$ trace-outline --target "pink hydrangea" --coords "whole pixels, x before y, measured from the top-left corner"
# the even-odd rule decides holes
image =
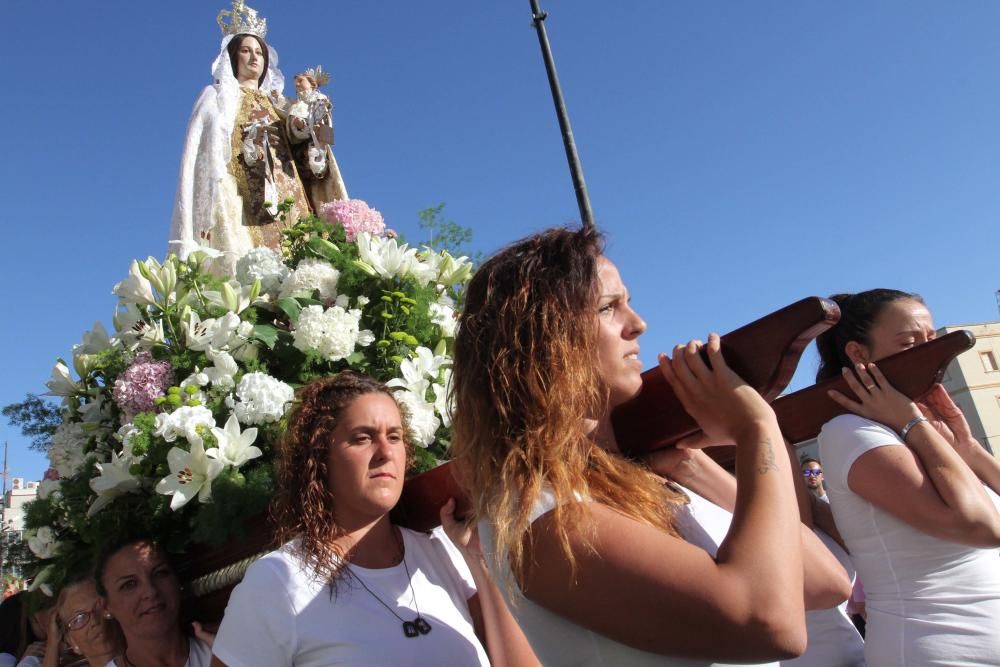
[[[113,399],[129,420],[140,412],[152,411],[155,406],[155,399],[164,396],[167,390],[174,382],[174,372],[168,361],[154,361],[149,352],[141,352],[125,372],[116,379],[113,389]]]
[[[361,232],[367,232],[373,236],[381,236],[386,229],[382,215],[376,210],[370,207],[365,201],[358,199],[347,199],[327,202],[320,207],[320,213],[330,224],[341,224],[344,228],[346,237],[349,242],[353,242]]]

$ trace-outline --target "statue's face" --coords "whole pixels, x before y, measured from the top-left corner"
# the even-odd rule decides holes
[[[254,36],[242,36],[240,46],[237,53],[237,66],[238,80],[243,81],[250,80],[254,81],[258,80],[263,73],[264,61],[264,57],[263,50],[259,42]]]
[[[298,94],[301,95],[309,92],[313,90],[313,85],[307,76],[295,76],[295,87]]]

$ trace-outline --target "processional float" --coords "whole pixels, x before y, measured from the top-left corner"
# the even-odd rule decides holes
[[[832,300],[809,296],[722,336],[721,349],[728,365],[772,405],[785,438],[794,445],[815,438],[824,422],[847,411],[828,397],[832,388],[853,399],[857,398],[841,376],[783,396],[806,346],[838,321],[841,312]],[[642,373],[642,389],[634,399],[616,409],[612,417],[617,441],[624,444],[626,456],[640,457],[657,449],[674,446],[678,441],[699,431],[697,423],[684,409],[657,367]],[[207,621],[220,619],[230,592],[251,559],[271,545],[269,531],[250,530],[246,539],[231,542],[182,565],[182,575],[189,581],[193,599],[188,601],[194,616]],[[941,379],[948,364],[959,354],[973,347],[975,340],[971,332],[961,330],[881,360],[878,367],[893,386],[912,399],[919,400]],[[458,500],[457,515],[467,512],[471,503],[454,476],[452,463],[446,463],[406,481],[400,503],[393,513],[394,521],[412,529],[427,530],[439,525],[439,509],[451,498]],[[538,0],[530,0],[533,24],[538,37],[568,162],[583,226],[594,227],[590,201],[544,23],[549,14],[540,9]],[[733,446],[706,450],[722,464],[731,466],[735,459]]]

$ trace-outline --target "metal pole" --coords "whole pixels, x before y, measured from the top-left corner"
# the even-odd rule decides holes
[[[544,25],[547,13],[540,10],[538,0],[530,0],[534,27],[537,32],[561,131],[583,225],[590,228],[595,226],[593,215],[581,165],[577,151],[565,103],[559,83],[552,54]]]

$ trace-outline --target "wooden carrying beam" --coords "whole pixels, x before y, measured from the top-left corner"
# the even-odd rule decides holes
[[[802,353],[808,343],[839,321],[840,311],[833,301],[817,297],[808,297],[722,336],[721,349],[727,364],[769,402],[775,399],[790,382]],[[612,416],[616,439],[621,450],[632,457],[673,444],[682,438],[698,432],[698,424],[683,409],[657,366],[642,373],[642,388],[636,397],[616,409]]]
[[[729,365],[768,400],[774,399],[789,383],[805,345],[838,321],[839,309],[833,301],[817,297],[808,297],[720,337],[722,350]],[[698,425],[683,409],[658,369],[654,368],[643,372],[643,386],[638,396],[614,412],[613,419],[617,440],[630,455],[638,456],[647,451],[672,444],[684,436],[697,432]],[[427,530],[439,525],[438,509],[452,496],[459,503],[455,513],[460,515],[469,509],[469,503],[452,474],[451,465],[447,463],[435,469],[414,477],[406,482],[401,500],[393,515],[395,521],[412,529]]]

